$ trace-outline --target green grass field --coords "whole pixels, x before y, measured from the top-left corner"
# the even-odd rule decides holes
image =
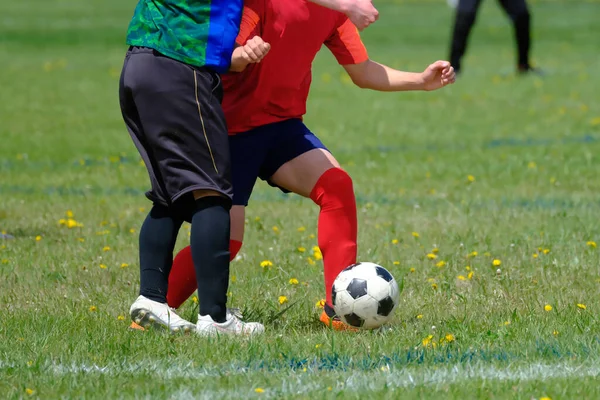
[[[458,84],[435,93],[382,94],[354,89],[330,55],[323,51],[316,61],[307,121],[353,177],[359,203],[359,259],[384,264],[405,286],[389,332],[330,333],[318,321],[317,302],[324,297],[320,261],[314,261],[317,208],[308,200],[283,195],[261,182],[247,210],[247,235],[240,257],[232,264],[231,303],[266,325],[267,334],[254,340],[204,338],[128,331],[128,310],[138,291],[137,232],[150,204],[144,197],[148,179],[121,119],[117,98],[118,77],[124,54],[124,34],[135,0],[34,0],[7,2],[0,7],[0,227],[16,237],[0,242],[0,393],[7,398],[311,398],[441,398],[600,399],[600,247],[600,133],[600,26],[598,1],[536,1],[531,6],[534,17],[534,61],[548,72],[545,78],[514,76],[512,29],[494,1],[484,2]],[[452,13],[442,0],[378,2],[382,19],[362,35],[373,59],[399,68],[420,71],[429,63],[446,57]],[[190,299],[180,314],[195,321],[198,306]],[[182,230],[178,248],[187,245],[188,225]],[[272,268],[260,268],[263,260],[272,260]]]

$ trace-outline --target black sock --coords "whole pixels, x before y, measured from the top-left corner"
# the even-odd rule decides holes
[[[515,18],[514,22],[515,36],[517,44],[518,54],[518,62],[519,66],[527,68],[531,67],[529,61],[530,39],[530,15],[528,12],[524,12]]]
[[[455,70],[460,70],[462,57],[465,53],[469,34],[475,22],[476,12],[464,12],[458,11],[455,16],[455,20],[452,37],[450,53],[450,61]]]
[[[210,315],[215,322],[224,322],[226,318],[226,311],[227,293],[229,281],[229,259],[230,217],[229,213],[230,205],[230,200],[218,196],[202,197],[196,201],[197,208],[192,218],[191,237],[191,248],[197,279],[200,310],[200,315]]]
[[[173,251],[179,230],[183,222],[181,219],[172,216],[167,207],[158,205],[154,205],[144,222],[140,231],[139,241],[140,261],[140,294],[152,300],[165,303],[168,284],[168,278],[173,260]]]

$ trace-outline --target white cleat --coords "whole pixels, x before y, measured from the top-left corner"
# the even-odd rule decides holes
[[[177,315],[175,311],[169,307],[166,303],[160,303],[149,299],[140,295],[131,306],[130,311],[131,319],[138,325],[145,329],[150,327],[167,329],[173,333],[182,332],[190,332],[195,330],[195,325]]]
[[[241,316],[236,310],[228,309],[226,316],[226,321],[222,323],[217,323],[208,315],[205,316],[199,315],[197,324],[196,325],[196,333],[202,336],[235,335],[250,336],[264,334],[264,327],[262,324],[255,322],[244,322],[240,319]]]

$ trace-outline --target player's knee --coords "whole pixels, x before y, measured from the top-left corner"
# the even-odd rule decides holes
[[[310,197],[318,204],[321,204],[325,199],[342,198],[354,198],[353,181],[349,174],[341,168],[331,168],[321,175]]]

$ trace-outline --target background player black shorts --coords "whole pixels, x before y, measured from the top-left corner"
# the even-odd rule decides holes
[[[146,195],[152,201],[182,213],[186,220],[194,203],[192,190],[210,189],[221,193],[231,199],[230,157],[227,128],[221,105],[223,93],[219,74],[205,68],[198,68],[176,61],[148,48],[132,47],[127,52],[120,80],[119,94],[122,114],[132,138],[148,170],[152,188]]]

